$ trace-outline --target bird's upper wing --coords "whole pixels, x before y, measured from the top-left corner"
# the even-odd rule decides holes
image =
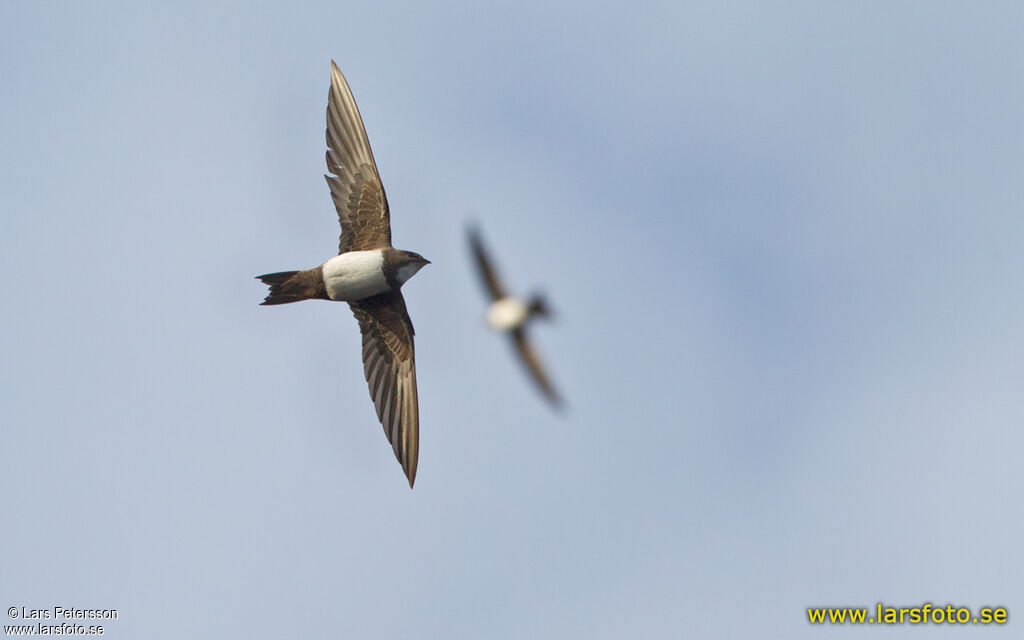
[[[493,300],[498,300],[503,298],[507,295],[503,286],[497,276],[493,264],[486,251],[479,233],[476,228],[470,228],[468,232],[469,239],[472,251],[478,271],[485,287],[491,296]]]
[[[326,138],[327,142],[326,162],[329,174],[325,175],[342,226],[338,254],[351,251],[391,247],[390,215],[384,188],[380,179],[363,123],[348,83],[332,59],[332,73],[327,112]]]
[[[365,375],[378,417],[412,488],[416,474],[418,455],[418,403],[414,349],[414,331],[401,291],[395,291],[366,298],[349,304],[359,324],[362,336],[362,355]]]
[[[546,398],[556,407],[561,405],[561,399],[550,382],[534,349],[527,339],[523,328],[518,328],[511,332],[514,345],[522,361],[527,368],[531,376]]]

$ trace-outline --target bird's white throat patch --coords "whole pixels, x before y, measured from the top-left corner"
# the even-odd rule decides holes
[[[409,263],[398,267],[395,276],[399,283],[403,284],[413,277],[425,264],[419,263]]]
[[[528,317],[528,308],[520,299],[506,297],[493,302],[488,309],[486,319],[491,328],[495,330],[510,330],[521,326]]]
[[[334,301],[354,301],[389,291],[382,269],[384,258],[381,250],[347,252],[330,259],[322,265],[322,272],[328,296]]]

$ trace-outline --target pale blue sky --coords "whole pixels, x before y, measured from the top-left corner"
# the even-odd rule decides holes
[[[428,638],[817,637],[805,607],[943,604],[1008,606],[1006,628],[929,629],[961,638],[1011,637],[1024,610],[1023,465],[1024,273],[1024,8],[1018,3],[526,3],[188,3],[158,9],[131,3],[5,3],[0,6],[0,213],[0,310],[3,542],[0,605],[119,609],[107,638]],[[357,326],[346,306],[317,302],[263,309],[258,273],[315,266],[337,250],[337,222],[324,179],[324,113],[332,57],[347,75],[362,112],[391,204],[395,243],[434,261],[404,288],[417,333],[422,445],[416,488],[410,491],[374,416],[362,376]],[[547,291],[558,318],[535,335],[571,410],[557,417],[540,402],[502,342],[483,328],[484,302],[466,253],[463,226],[477,219],[511,288]]]

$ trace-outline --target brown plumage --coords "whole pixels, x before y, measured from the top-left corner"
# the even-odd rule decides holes
[[[413,337],[414,332],[401,291],[396,290],[349,304],[359,324],[363,340],[364,372],[378,417],[409,482],[413,487],[418,462],[419,424]],[[326,161],[329,174],[325,175],[338,215],[341,228],[339,254],[351,251],[391,248],[390,212],[386,196],[358,108],[346,79],[332,59],[332,73],[327,112],[326,138],[328,147]]]
[[[320,267],[311,270],[281,272],[257,276],[263,283],[270,286],[270,291],[261,305],[275,305],[295,302],[307,299],[328,299]]]
[[[395,292],[376,296],[349,304],[359,324],[362,335],[364,372],[379,419],[412,488],[417,470],[419,436],[418,401],[414,355],[414,329],[401,293]]]
[[[390,213],[385,193],[356,103],[346,80],[332,60],[332,81],[327,109],[326,139],[327,143],[326,162],[329,174],[325,175],[338,214],[341,230],[339,254],[351,251],[391,247]]]
[[[348,301],[362,333],[364,372],[378,418],[411,487],[414,483],[418,461],[419,425],[413,329],[400,288],[404,282],[428,261],[417,254],[393,249],[391,241],[390,214],[386,196],[358,108],[348,84],[337,65],[332,61],[331,83],[326,114],[327,170],[326,178],[340,223],[339,255],[315,269],[268,274],[258,277],[271,288],[263,304],[274,305],[316,298]],[[367,290],[381,292],[365,298]]]
[[[526,336],[526,325],[534,317],[550,317],[550,312],[543,297],[537,294],[521,307],[525,310],[522,317],[516,326],[500,328],[511,337],[513,347],[534,383],[551,405],[557,408],[562,406],[562,399],[552,384],[540,360],[539,356]],[[499,278],[495,267],[484,245],[479,231],[474,227],[470,227],[467,233],[473,258],[482,283],[494,306],[499,306],[504,302],[515,301]]]
[[[476,227],[470,227],[468,233],[472,254],[483,284],[492,301],[507,297],[504,287],[498,278],[494,268],[484,246],[479,231]]]

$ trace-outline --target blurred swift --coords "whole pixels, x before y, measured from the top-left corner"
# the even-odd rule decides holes
[[[256,277],[271,288],[262,305],[276,305],[311,299],[348,302],[361,330],[364,372],[377,415],[412,488],[417,470],[419,427],[417,386],[414,353],[414,331],[400,287],[429,262],[419,254],[392,248],[389,207],[360,114],[346,79],[332,59],[332,72],[327,111],[327,181],[338,214],[341,230],[338,254],[314,269],[273,273]]]
[[[486,313],[486,320],[491,329],[507,333],[510,337],[517,353],[531,377],[548,401],[557,408],[563,402],[550,382],[535,350],[528,340],[526,334],[526,327],[533,318],[549,318],[551,314],[543,296],[535,294],[528,301],[510,296],[497,276],[493,263],[484,247],[479,231],[476,227],[469,227],[468,232],[469,240],[477,269],[486,290],[492,301]]]

